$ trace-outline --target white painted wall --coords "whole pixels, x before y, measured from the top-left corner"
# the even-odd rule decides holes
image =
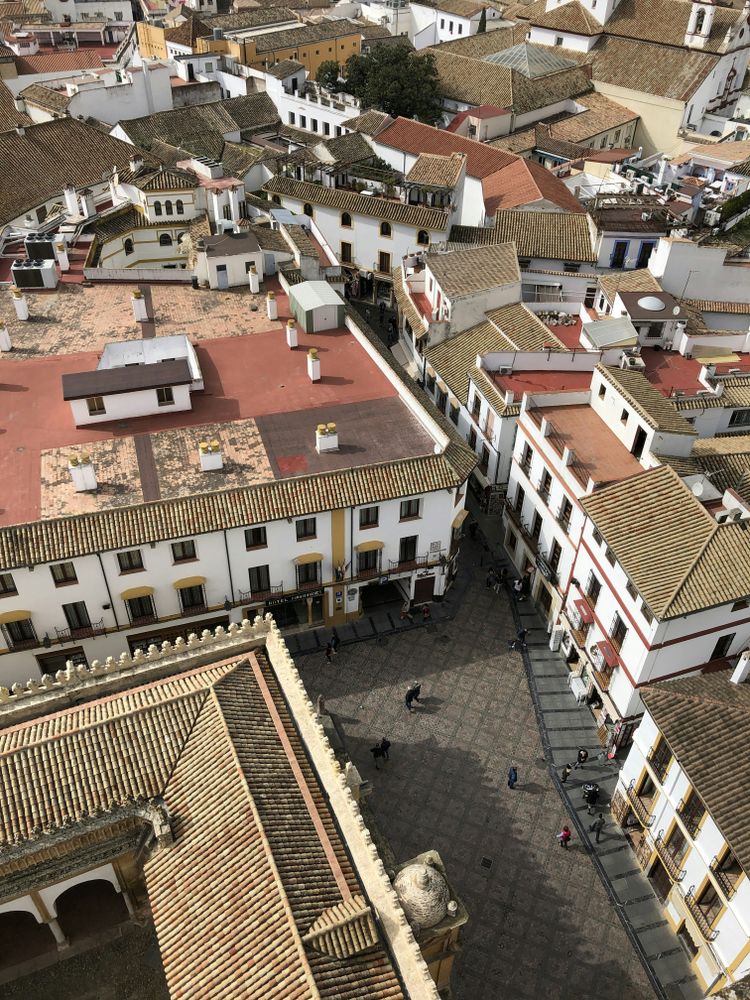
[[[714,299],[718,297],[723,301],[750,302],[750,263],[730,263],[726,261],[727,250],[720,247],[701,246],[686,239],[666,237],[660,240],[649,261],[649,269],[660,282],[664,290],[678,297]]]
[[[174,403],[160,406],[155,389],[143,390],[106,395],[103,398],[106,413],[89,415],[86,399],[70,400],[70,405],[75,426],[79,426],[133,418],[160,413],[168,413],[191,409],[190,385],[173,386]]]

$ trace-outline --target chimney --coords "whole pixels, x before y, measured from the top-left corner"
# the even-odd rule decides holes
[[[29,308],[25,293],[16,287],[11,288],[12,294],[13,302],[18,320],[25,321],[29,319]]]
[[[61,272],[67,272],[70,268],[69,260],[65,243],[63,242],[55,242],[55,251],[57,259]]]
[[[316,430],[316,450],[319,454],[326,452],[338,451],[339,445],[337,428],[335,423],[330,423],[326,424],[318,424]]]
[[[90,189],[86,189],[80,193],[80,209],[81,215],[84,219],[88,219],[96,214],[93,194]]]
[[[542,437],[548,437],[552,430],[552,426],[546,417],[543,417],[540,426],[540,430]]]
[[[24,136],[26,131],[23,125],[19,124],[16,125],[15,130],[16,134],[20,137]]]
[[[16,110],[21,113],[26,113],[26,107],[24,99],[17,95],[14,99],[14,105]]]
[[[735,684],[739,684],[744,683],[750,674],[750,649],[746,649],[741,654],[737,664],[729,680]]]
[[[221,470],[223,467],[223,458],[220,441],[214,439],[209,442],[203,441],[199,442],[199,455],[201,470],[205,472]]]
[[[64,188],[64,196],[67,216],[78,217],[79,213],[79,209],[76,190],[74,186],[69,185]]]
[[[7,326],[3,325],[0,325],[0,352],[8,352],[12,350],[12,345]]]
[[[573,451],[569,447],[565,446],[563,450],[562,460],[564,465],[567,466],[572,465],[575,459],[575,455]]]
[[[251,263],[249,269],[248,275],[249,279],[249,286],[252,293],[256,295],[259,291],[259,277],[257,271],[256,265]]]
[[[275,297],[275,293],[272,291],[268,291],[266,298],[267,317],[271,320],[276,320],[278,317],[278,309]]]
[[[130,169],[134,174],[138,171],[143,167],[144,163],[142,156],[133,154],[129,160],[129,165]]]
[[[298,345],[298,333],[295,321],[291,318],[287,320],[286,329],[286,337],[287,343],[290,349],[295,349]]]
[[[317,349],[315,348],[310,348],[307,354],[307,370],[309,378],[313,382],[319,381],[321,377],[321,367]]]
[[[509,406],[514,403],[515,398],[515,394],[513,390],[506,390],[504,396],[504,401],[506,406]]]
[[[148,321],[147,304],[140,289],[135,289],[131,294],[131,301],[135,320],[140,323]]]
[[[70,457],[68,467],[71,475],[75,491],[78,492],[84,492],[95,491],[97,488],[97,481],[93,464],[88,453],[83,452],[80,457],[74,456]]]

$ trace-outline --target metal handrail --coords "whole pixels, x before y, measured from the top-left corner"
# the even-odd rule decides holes
[[[62,629],[55,627],[56,638],[60,643],[74,639],[91,638],[100,635],[106,635],[106,630],[103,617],[98,621],[85,626],[75,627],[69,627]]]
[[[646,827],[650,827],[654,820],[654,816],[650,813],[638,794],[635,790],[635,779],[632,779],[626,790],[628,800],[638,820]]]
[[[725,871],[720,867],[721,863],[718,857],[714,856],[710,864],[710,869],[726,898],[729,899],[735,894],[735,886]]]
[[[692,885],[684,896],[685,902],[691,915],[703,937],[708,941],[714,941],[718,935],[718,930],[712,928],[694,896],[695,885]]]
[[[675,882],[682,881],[685,875],[685,870],[680,868],[678,863],[668,849],[663,840],[663,829],[657,836],[654,842],[654,846],[665,868],[671,879]]]

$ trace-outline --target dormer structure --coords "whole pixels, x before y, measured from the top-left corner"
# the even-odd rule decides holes
[[[715,6],[713,0],[693,0],[684,43],[687,47],[700,49],[704,48],[710,36],[715,13]]]

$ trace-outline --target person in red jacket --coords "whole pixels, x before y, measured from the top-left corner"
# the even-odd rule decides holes
[[[567,850],[572,835],[569,828],[566,824],[557,836],[560,846]]]

